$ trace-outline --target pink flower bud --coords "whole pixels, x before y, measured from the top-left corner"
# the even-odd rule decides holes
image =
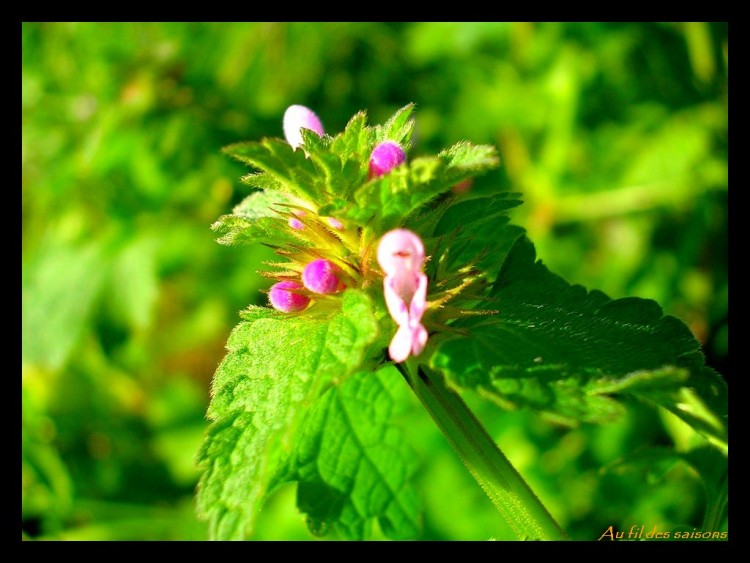
[[[345,287],[339,276],[341,275],[341,271],[335,264],[328,260],[324,259],[317,259],[306,265],[302,274],[302,279],[305,287],[314,293],[327,294],[335,293],[344,289]]]
[[[423,244],[420,238],[412,232],[404,229],[397,229],[383,235],[378,247],[378,261],[385,274],[384,281],[384,296],[389,313],[399,327],[389,346],[389,355],[394,362],[403,362],[411,355],[417,356],[424,350],[429,334],[420,321],[426,308],[427,278],[421,270],[425,257]]]
[[[299,105],[293,105],[286,109],[283,119],[283,128],[285,137],[287,141],[295,150],[304,143],[301,132],[302,128],[312,130],[320,136],[324,134],[323,126],[320,120],[315,113],[305,106]]]
[[[300,230],[304,229],[304,225],[298,218],[307,216],[307,212],[301,209],[296,209],[291,212],[297,217],[292,217],[288,219],[288,223],[290,227],[296,230]]]
[[[328,217],[328,222],[331,227],[338,230],[342,230],[344,229],[344,225],[343,224],[340,220],[333,217]]]
[[[296,312],[304,310],[309,304],[311,300],[310,298],[297,292],[303,290],[303,286],[298,282],[289,280],[290,281],[282,281],[277,283],[272,286],[269,292],[269,300],[271,305],[276,309],[283,312]]]
[[[392,141],[384,141],[376,146],[372,151],[369,162],[369,169],[370,177],[380,177],[406,161],[406,154],[400,145]]]

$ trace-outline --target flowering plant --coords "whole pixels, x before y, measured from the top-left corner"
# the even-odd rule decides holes
[[[212,422],[199,457],[203,473],[198,492],[198,511],[208,522],[214,539],[248,538],[265,497],[281,483],[297,481],[297,507],[306,514],[311,531],[321,534],[333,529],[343,538],[366,538],[375,518],[387,537],[401,539],[420,536],[420,500],[411,480],[417,466],[415,455],[393,418],[406,388],[412,390],[519,538],[562,539],[565,533],[484,430],[458,392],[468,389],[504,408],[528,408],[562,424],[597,423],[615,419],[626,411],[628,397],[636,397],[678,415],[721,454],[726,455],[726,388],[720,376],[704,364],[699,345],[682,322],[665,315],[653,301],[634,299],[612,300],[603,293],[568,284],[536,260],[534,248],[521,228],[510,223],[507,212],[521,202],[517,193],[474,190],[472,179],[500,164],[494,148],[461,142],[435,156],[412,156],[413,106],[408,104],[381,126],[368,126],[364,111],[354,116],[341,134],[327,135],[320,118],[304,106],[291,106],[282,120],[285,138],[233,144],[224,152],[255,169],[241,180],[256,190],[212,226],[222,244],[264,243],[279,255],[263,274],[275,280],[268,293],[269,307],[248,306],[227,342],[228,353],[215,374],[208,416]]]

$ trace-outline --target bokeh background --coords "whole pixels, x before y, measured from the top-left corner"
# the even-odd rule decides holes
[[[718,23],[281,23],[23,23],[22,30],[22,532],[25,539],[205,539],[206,527],[194,517],[195,454],[207,425],[204,417],[210,381],[238,311],[251,303],[263,304],[266,282],[256,272],[270,252],[263,248],[226,248],[215,243],[209,225],[249,193],[237,179],[247,170],[219,153],[222,145],[281,134],[281,118],[287,105],[300,103],[315,109],[330,134],[341,130],[353,113],[364,108],[376,124],[410,101],[417,102],[414,154],[435,152],[462,139],[497,145],[504,165],[475,183],[474,189],[521,191],[525,204],[513,212],[513,221],[527,229],[546,265],[570,281],[603,290],[612,297],[638,296],[656,299],[666,311],[684,320],[704,347],[708,362],[727,377],[727,24]],[[690,433],[669,415],[633,403],[631,414],[614,425],[563,429],[524,412],[506,413],[474,402],[494,436],[574,539],[597,539],[609,525],[700,526],[706,495],[689,465],[652,456],[648,464],[618,463],[646,445],[689,449]],[[417,477],[424,505],[425,539],[503,539],[512,535],[416,402],[404,425],[423,462]],[[294,508],[294,486],[286,486],[268,500],[255,539],[310,539],[303,519]]]

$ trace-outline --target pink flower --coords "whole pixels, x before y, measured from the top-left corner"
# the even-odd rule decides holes
[[[321,137],[324,133],[323,125],[318,117],[313,111],[306,107],[301,105],[293,105],[286,109],[283,119],[283,128],[285,137],[287,141],[295,150],[303,144],[301,128],[312,130]]]
[[[283,312],[298,312],[304,310],[309,304],[311,300],[310,298],[297,292],[303,290],[303,286],[299,282],[291,281],[282,281],[277,283],[272,286],[269,292],[269,300],[272,306],[276,309]]]
[[[338,266],[326,259],[317,259],[307,264],[304,269],[302,275],[302,279],[305,287],[312,292],[322,294],[328,294],[335,293],[344,289],[346,285],[340,280],[341,271]]]
[[[393,141],[384,141],[376,146],[372,151],[369,162],[369,169],[370,177],[376,177],[381,176],[405,162],[406,158],[406,154],[400,145]]]
[[[429,336],[421,321],[426,306],[427,278],[421,270],[425,257],[423,243],[417,235],[405,229],[396,229],[387,233],[382,237],[378,247],[378,261],[385,274],[384,283],[384,294],[387,307],[390,314],[399,327],[389,346],[389,354],[392,360],[399,363],[404,361],[411,355],[418,356],[423,350]]]

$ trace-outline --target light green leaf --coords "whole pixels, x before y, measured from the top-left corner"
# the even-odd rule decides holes
[[[304,244],[304,241],[293,236],[282,213],[292,211],[294,203],[292,199],[277,191],[257,191],[247,197],[233,209],[232,214],[221,216],[211,227],[218,235],[217,241],[222,244],[230,245],[249,244],[257,242],[263,242],[278,246],[286,244]]]
[[[497,167],[500,163],[495,147],[490,145],[474,145],[466,141],[462,141],[449,148],[442,151],[437,156],[446,162],[446,170],[451,177],[454,184],[479,173]]]
[[[410,103],[399,110],[381,127],[376,127],[376,134],[377,142],[388,140],[394,141],[398,143],[406,150],[410,149],[412,135],[414,127],[414,119],[411,117],[415,108],[415,103]]]
[[[330,389],[316,405],[306,420],[295,458],[296,470],[293,478],[298,480],[298,507],[307,514],[310,527],[313,532],[334,528],[346,539],[367,539],[372,518],[377,518],[384,533],[392,539],[414,539],[420,533],[419,502],[410,480],[416,468],[416,457],[393,420],[404,403],[408,404],[408,388],[398,372],[391,367],[376,373],[360,373],[338,386]]]
[[[343,132],[335,136],[332,141],[330,147],[331,152],[339,155],[346,160],[353,160],[361,163],[367,162],[374,143],[372,128],[366,126],[367,117],[366,113],[362,111],[354,115],[347,124]]]
[[[325,187],[318,175],[313,164],[306,156],[304,150],[293,150],[287,142],[280,139],[266,138],[258,142],[246,142],[234,144],[224,147],[223,151],[237,160],[261,170],[278,182],[279,188],[290,194],[311,202],[319,201],[325,191]]]
[[[343,381],[353,373],[364,368],[378,334],[378,325],[372,314],[372,303],[366,295],[356,290],[349,290],[343,294],[341,310],[329,318],[308,316],[281,316],[271,310],[266,318],[255,309],[252,320],[241,322],[233,331],[227,343],[228,353],[215,373],[208,415],[213,421],[199,455],[199,463],[203,471],[199,485],[197,501],[199,514],[209,522],[210,536],[215,539],[243,539],[251,533],[257,513],[273,480],[292,448],[292,440],[301,418],[330,383]]]
[[[338,215],[363,224],[372,221],[384,230],[390,229],[402,223],[406,217],[423,205],[461,181],[496,166],[499,161],[494,155],[494,148],[486,146],[474,146],[464,142],[459,144],[435,157],[419,157],[395,168],[387,174],[371,180],[353,192],[353,201],[343,204],[344,210],[337,210]]]

